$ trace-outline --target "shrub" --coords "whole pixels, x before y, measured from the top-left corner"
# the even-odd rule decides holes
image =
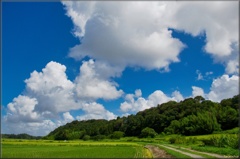
[[[147,127],[145,128],[141,131],[140,137],[144,137],[142,138],[146,137],[144,138],[149,137],[154,138],[157,134],[154,129]]]
[[[90,136],[88,135],[84,135],[82,139],[85,141],[86,141],[90,139]]]
[[[231,135],[227,134],[227,135],[216,136],[216,135],[213,136],[209,139],[202,139],[202,141],[204,144],[205,145],[213,146],[218,147],[230,147],[236,149],[237,149],[239,145],[238,141],[239,142],[238,136],[237,134]]]
[[[102,140],[106,138],[106,136],[104,135],[95,135],[97,136],[93,136],[92,139],[98,141],[98,140]]]
[[[114,131],[112,135],[109,137],[112,139],[119,139],[124,136],[124,132],[118,131]]]

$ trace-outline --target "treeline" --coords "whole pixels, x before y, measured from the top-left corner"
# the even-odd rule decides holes
[[[32,136],[28,134],[24,133],[22,134],[1,134],[2,139],[3,138],[16,139],[40,139],[43,137],[39,136]]]
[[[119,138],[124,136],[153,137],[157,134],[171,134],[194,135],[210,134],[216,131],[226,130],[238,127],[239,107],[239,95],[237,95],[232,98],[222,100],[220,103],[214,102],[207,100],[200,96],[186,99],[180,102],[171,101],[143,111],[138,112],[136,115],[130,115],[127,117],[123,117],[108,121],[106,120],[99,120],[75,121],[59,127],[43,138],[47,139],[63,140],[80,139],[86,140],[91,139],[95,139],[97,140],[107,138]]]

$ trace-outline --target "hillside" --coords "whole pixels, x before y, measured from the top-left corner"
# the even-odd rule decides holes
[[[47,139],[64,140],[78,139],[82,139],[86,140],[90,139],[117,138],[124,136],[132,136],[145,137],[149,136],[154,137],[157,133],[191,135],[197,135],[210,134],[216,131],[226,130],[238,127],[239,107],[239,95],[237,95],[232,98],[225,99],[218,103],[207,100],[200,96],[186,99],[180,102],[170,101],[149,109],[139,112],[135,115],[130,115],[127,117],[123,117],[108,121],[103,119],[99,120],[75,121],[59,127],[43,138]]]
[[[1,134],[2,139],[3,138],[14,139],[40,139],[43,137],[39,136],[32,136],[28,134],[22,133],[24,134]]]

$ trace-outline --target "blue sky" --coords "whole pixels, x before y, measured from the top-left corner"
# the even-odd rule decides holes
[[[211,100],[218,102],[225,98],[238,94],[239,68],[238,60],[239,54],[238,27],[238,1],[224,2],[111,2],[76,2],[66,1],[62,2],[36,2],[32,3],[2,2],[2,9],[2,128],[2,133],[28,133],[34,135],[45,135],[57,127],[73,120],[83,120],[95,118],[113,119],[119,116],[133,114],[137,112],[171,100],[179,101],[199,95]],[[207,6],[214,6],[214,9]]]

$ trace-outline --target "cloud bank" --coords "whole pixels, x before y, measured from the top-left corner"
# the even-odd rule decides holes
[[[70,51],[69,56],[74,58],[80,60],[87,56],[92,58],[123,67],[131,66],[133,67],[138,66],[148,70],[155,69],[169,71],[169,64],[181,61],[178,57],[181,51],[186,46],[178,39],[172,37],[172,32],[169,28],[184,32],[196,36],[202,36],[204,33],[206,37],[206,43],[203,49],[215,59],[215,61],[222,62],[226,67],[226,73],[238,73],[237,68],[239,67],[237,59],[231,58],[234,53],[239,52],[238,47],[238,1],[233,1],[189,2],[163,2],[165,1],[158,2],[132,2],[128,1],[120,2],[104,2],[92,1],[88,2],[72,1],[63,1],[67,14],[72,20],[75,26],[74,33],[80,40],[82,44],[74,46]]]
[[[99,63],[94,63],[94,61],[90,59],[89,61],[84,61],[80,68],[80,73],[73,82],[68,79],[66,73],[66,66],[56,62],[50,61],[42,71],[42,72],[33,71],[28,79],[25,80],[26,88],[23,94],[15,98],[7,105],[8,111],[6,116],[4,116],[4,121],[6,129],[10,133],[14,133],[13,130],[17,132],[26,131],[26,127],[28,127],[27,132],[34,135],[44,135],[55,128],[68,122],[78,119],[80,120],[96,118],[111,119],[117,117],[113,113],[105,109],[103,105],[95,102],[98,99],[110,100],[118,98],[123,94],[123,91],[117,89],[117,84],[110,79],[111,76],[117,76],[116,72],[115,70],[113,75],[110,70],[102,74],[104,68],[105,70],[106,65]],[[82,110],[85,115],[74,117],[69,113],[73,110]]]

